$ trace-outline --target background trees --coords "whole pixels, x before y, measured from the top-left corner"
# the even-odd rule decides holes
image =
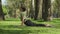
[[[60,1],[59,3],[60,0],[55,0],[54,5],[53,3],[54,7],[54,11],[53,16],[57,18],[59,18],[60,16]]]
[[[5,20],[4,15],[2,8],[2,4],[1,0],[0,1],[0,20]]]
[[[8,12],[10,16],[16,18],[17,17],[17,13],[18,13],[20,12],[16,10],[19,10],[20,6],[20,0],[7,0],[7,9],[10,11]]]
[[[3,10],[2,15],[3,13],[3,12],[7,14],[9,17],[18,18],[20,17],[20,7],[24,5],[26,8],[26,13],[27,11],[26,15],[27,14],[26,16],[30,18],[33,18],[35,20],[41,20],[41,19],[45,21],[49,21],[52,20],[52,17],[59,17],[60,15],[60,7],[59,9],[60,5],[59,7],[60,3],[59,0],[54,0],[54,2],[52,3],[51,4],[52,0],[6,0],[6,5],[1,7],[3,8]],[[54,9],[55,8],[53,12],[52,6],[52,4]],[[51,9],[52,9],[52,10],[51,11]]]

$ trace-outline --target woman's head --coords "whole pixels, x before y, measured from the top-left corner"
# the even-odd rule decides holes
[[[26,9],[25,5],[21,5],[21,11],[24,12],[26,11]]]
[[[23,12],[27,9],[25,7],[21,7],[21,9]]]

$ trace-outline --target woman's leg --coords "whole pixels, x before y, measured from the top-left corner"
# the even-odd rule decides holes
[[[23,26],[24,24],[24,20],[22,16],[22,21],[21,25]]]

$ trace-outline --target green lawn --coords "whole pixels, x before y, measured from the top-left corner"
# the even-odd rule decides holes
[[[20,26],[21,21],[17,20],[16,22],[16,20],[12,20],[0,21],[0,34],[60,34],[60,19],[54,19],[53,21],[47,22],[36,21],[32,20],[35,22],[39,24],[40,23],[48,24],[46,23],[53,25],[53,27],[34,27],[24,26]]]

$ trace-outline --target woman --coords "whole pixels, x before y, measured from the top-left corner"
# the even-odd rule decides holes
[[[20,14],[22,23],[20,24],[23,25],[24,24],[24,20],[26,17],[26,8],[22,6],[21,9],[21,13]]]

